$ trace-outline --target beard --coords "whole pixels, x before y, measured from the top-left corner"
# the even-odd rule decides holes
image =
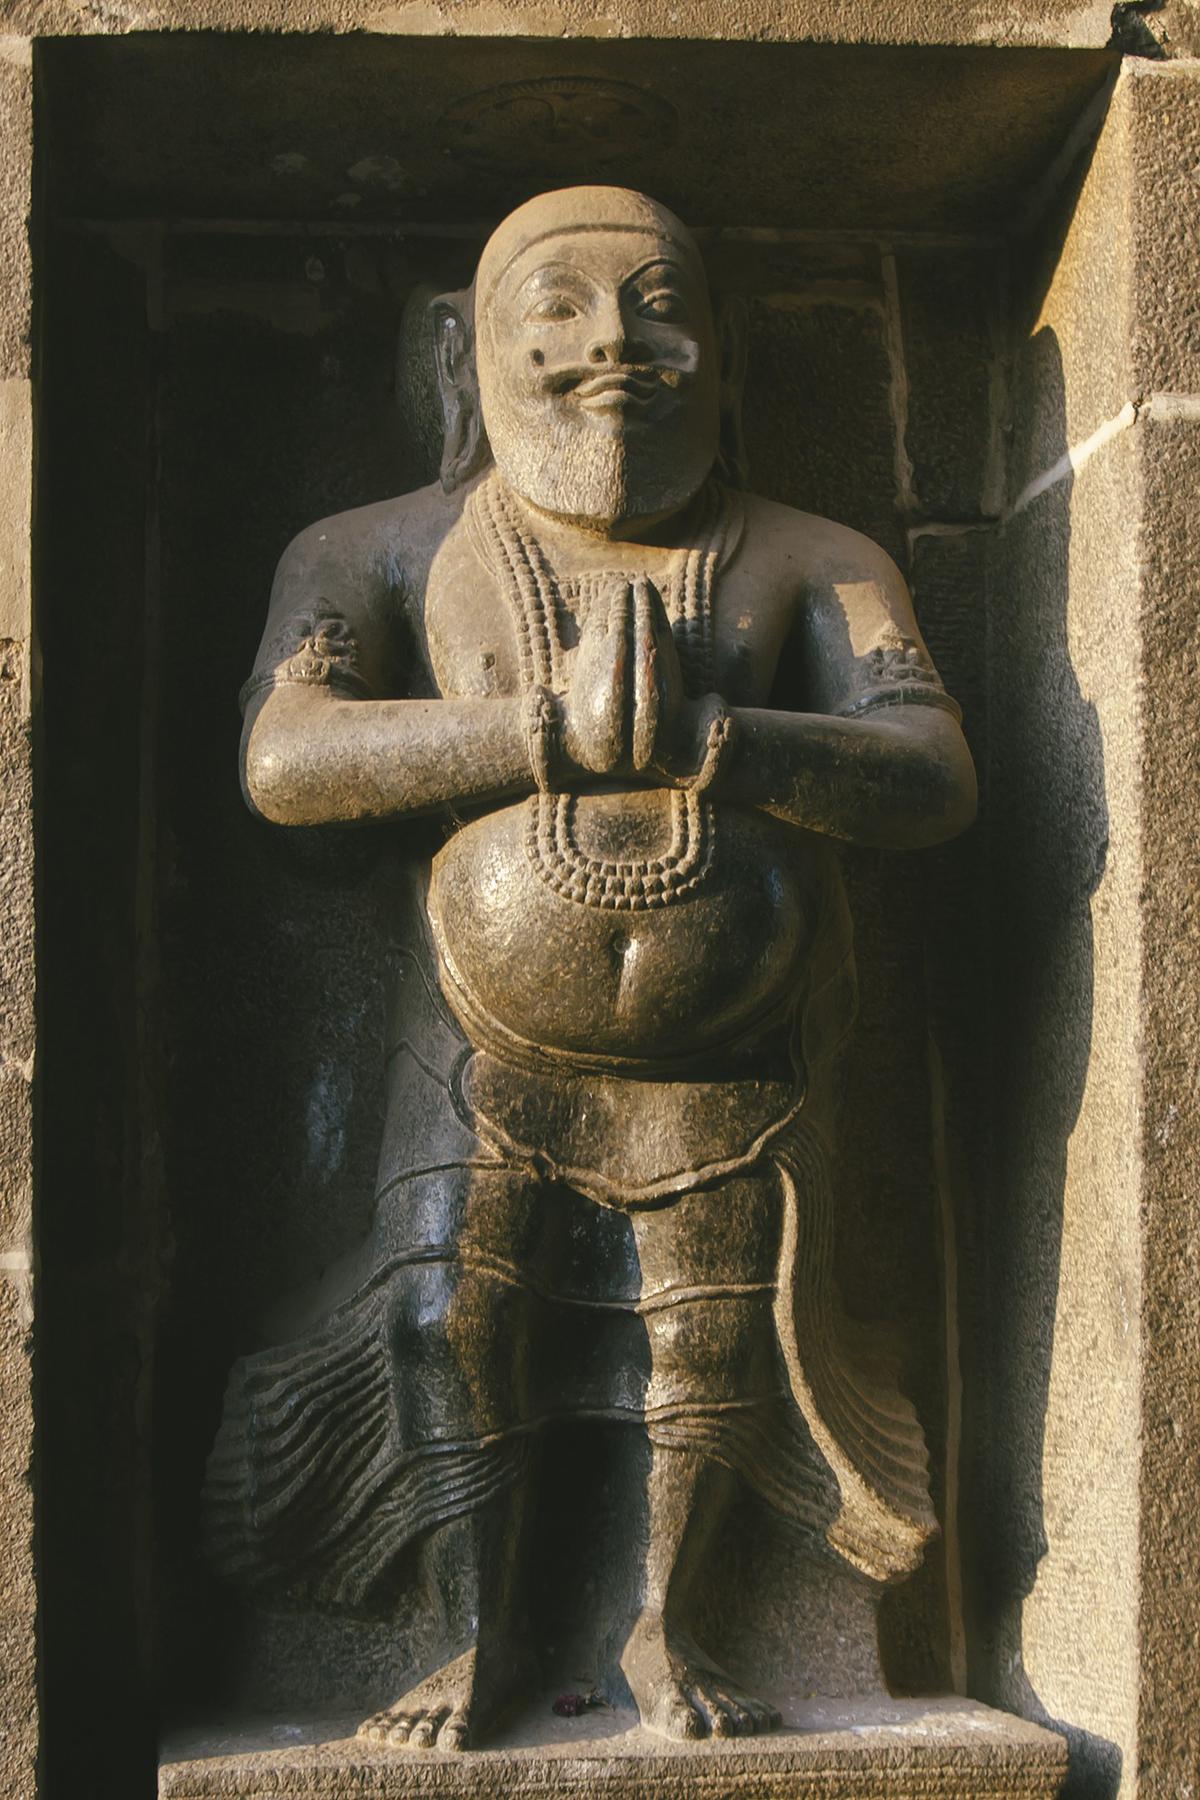
[[[604,529],[628,520],[670,515],[691,501],[710,473],[716,456],[716,430],[695,417],[693,408],[676,405],[657,419],[585,414],[565,400],[544,401],[534,406],[514,406],[506,395],[485,409],[485,422],[494,459],[501,475],[519,496],[542,511],[595,529]]]

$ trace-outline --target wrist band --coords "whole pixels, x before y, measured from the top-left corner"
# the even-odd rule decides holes
[[[560,718],[559,701],[551,690],[539,686],[531,689],[525,701],[523,712],[523,725],[526,748],[535,784],[539,792],[555,792],[554,772],[558,762]]]
[[[692,791],[698,792],[707,788],[716,780],[721,762],[734,736],[735,724],[733,717],[722,703],[718,701],[710,718],[706,736],[705,752],[698,769],[683,785]]]

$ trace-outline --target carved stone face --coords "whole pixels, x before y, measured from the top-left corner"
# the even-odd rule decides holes
[[[548,512],[603,530],[623,521],[669,514],[690,500],[712,468],[718,445],[720,376],[711,307],[700,259],[685,233],[655,223],[672,217],[636,195],[628,218],[610,204],[608,221],[586,217],[558,224],[572,197],[569,192],[542,197],[555,206],[548,225],[515,247],[491,280],[486,252],[477,299],[477,372],[486,429],[499,470],[520,495]],[[577,190],[584,196],[621,195],[622,190]]]

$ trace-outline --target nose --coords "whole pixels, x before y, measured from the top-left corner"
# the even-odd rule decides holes
[[[587,362],[594,364],[617,363],[621,361],[624,341],[622,332],[607,332],[602,335],[595,336],[589,344],[587,351]]]
[[[588,344],[586,354],[588,362],[593,364],[620,363],[628,353],[628,333],[622,307],[618,297],[614,296],[597,312],[593,322],[593,332]]]

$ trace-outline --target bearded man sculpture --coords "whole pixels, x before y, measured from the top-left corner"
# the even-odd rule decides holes
[[[300,535],[282,557],[257,669],[245,689],[244,788],[256,813],[290,826],[441,817],[444,841],[416,871],[402,949],[374,1223],[343,1297],[294,1341],[237,1364],[209,1469],[210,1553],[232,1578],[303,1591],[317,1604],[366,1608],[416,1537],[440,1548],[449,1660],[361,1730],[381,1743],[452,1750],[480,1742],[532,1684],[524,1599],[529,1528],[544,1426],[557,1419],[608,1421],[636,1476],[632,1590],[609,1643],[608,1681],[628,1684],[645,1726],[677,1739],[759,1732],[779,1722],[773,1706],[738,1687],[692,1632],[708,1547],[739,1479],[811,1539],[881,1585],[914,1570],[934,1529],[921,1428],[862,1331],[841,1316],[832,1283],[831,1062],[852,1021],[854,982],[848,913],[830,840],[913,848],[951,838],[974,816],[974,776],[958,717],[923,645],[903,580],[886,554],[854,531],[738,491],[739,321],[715,322],[696,243],[667,209],[629,190],[594,187],[543,194],[505,219],[485,246],[472,291],[434,309],[447,447],[439,486],[325,520]]]

